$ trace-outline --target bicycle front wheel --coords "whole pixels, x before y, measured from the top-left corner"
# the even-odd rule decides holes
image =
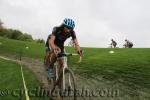
[[[62,80],[60,86],[60,91],[61,89],[60,94],[63,100],[77,100],[76,93],[76,84],[75,77],[73,73],[70,69],[66,68],[65,68],[62,74]]]

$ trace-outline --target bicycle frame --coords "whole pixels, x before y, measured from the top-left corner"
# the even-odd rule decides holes
[[[56,81],[57,81],[59,76],[58,73],[58,68],[59,64],[58,60],[61,59],[65,60],[64,61],[64,62],[63,65],[64,63],[62,71],[63,75],[62,73],[63,77],[62,75],[63,79],[62,82],[63,80],[63,91],[65,88],[65,69],[69,67],[68,66],[67,61],[68,61],[67,56],[64,56],[60,58],[57,58],[57,60],[55,64],[56,70],[55,74],[56,72]],[[70,76],[69,74],[69,78],[68,81],[71,88],[72,88]],[[77,54],[70,54],[73,55],[79,55]]]
[[[76,97],[76,95],[74,91],[76,90],[76,84],[74,75],[72,71],[70,71],[72,70],[68,68],[67,60],[68,56],[72,56],[77,55],[79,54],[74,54],[66,53],[61,55],[63,56],[60,58],[58,58],[57,56],[57,60],[54,64],[55,79],[54,77],[52,80],[53,87],[51,93],[53,94],[55,90],[55,89],[59,89],[60,95],[58,96],[62,96],[63,99],[63,95],[60,93],[65,93],[65,92],[67,89],[69,93],[70,90],[73,90],[73,100],[77,100]],[[59,61],[61,58],[64,62],[63,63],[63,68],[59,68],[62,67],[59,62]],[[81,56],[78,62],[78,63],[82,61],[82,57]]]

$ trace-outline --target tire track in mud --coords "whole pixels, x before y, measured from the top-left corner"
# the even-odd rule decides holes
[[[42,89],[43,88],[50,89],[51,86],[50,85],[48,82],[47,77],[47,73],[43,64],[43,62],[37,59],[30,58],[26,57],[22,57],[21,63],[19,60],[17,60],[15,55],[8,55],[10,56],[6,55],[2,55],[2,57],[11,59],[11,60],[16,62],[20,62],[21,64],[22,65],[30,70],[32,70],[32,71],[35,75],[37,79],[38,79],[41,84]],[[85,100],[87,100],[82,97],[78,100]]]
[[[88,79],[84,77],[77,74],[74,76],[78,77],[76,79],[78,83],[77,85],[79,90],[80,90],[81,96],[83,96],[85,100],[109,100],[107,99],[112,100],[121,100],[119,99],[115,97],[115,98],[112,96],[108,96],[102,93],[103,92],[108,90],[106,89],[109,89],[108,85],[107,85],[103,82],[102,82],[99,80],[97,80],[93,78],[94,79],[90,78]],[[108,95],[112,95],[114,94],[110,94]],[[82,98],[81,100],[83,100]]]

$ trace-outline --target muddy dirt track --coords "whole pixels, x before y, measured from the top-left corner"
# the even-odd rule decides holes
[[[105,86],[106,84],[100,82],[100,81],[93,79],[87,79],[82,76],[78,75],[75,73],[76,82],[77,82],[78,98],[77,100],[108,100],[108,97],[103,96],[103,94],[97,93],[100,91],[93,91],[96,90],[102,86]],[[45,88],[49,88],[51,87],[49,83],[48,83],[46,70],[45,70],[43,62],[37,59],[30,58],[26,57],[23,57],[21,61],[21,64],[28,68],[28,69],[33,71],[33,72],[36,76],[36,77],[39,81],[40,82],[42,87]],[[10,56],[6,55],[4,55],[2,56],[13,60],[17,60],[19,59],[15,56],[11,55],[12,56],[8,55]],[[122,100],[118,98],[120,97],[109,97],[109,100]]]

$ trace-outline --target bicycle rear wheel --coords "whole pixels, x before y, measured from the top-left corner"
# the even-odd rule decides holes
[[[70,69],[66,68],[65,68],[62,74],[62,78],[60,86],[60,91],[61,89],[60,93],[60,97],[61,95],[62,100],[77,100],[76,93],[76,84],[75,77],[73,73]]]

